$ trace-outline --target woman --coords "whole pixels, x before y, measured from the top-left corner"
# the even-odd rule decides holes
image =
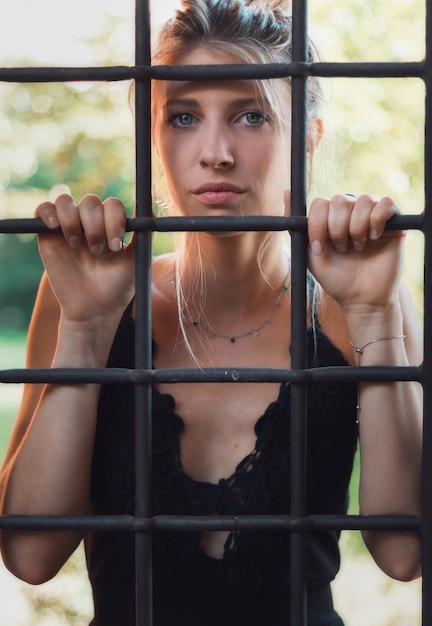
[[[273,514],[289,512],[289,384],[158,384],[153,391],[153,510],[155,514]],[[187,233],[177,252],[154,259],[152,296],[154,367],[290,367],[290,262],[281,232]],[[289,215],[290,80],[208,82],[157,82],[153,87],[153,137],[171,203],[180,215]],[[339,195],[329,200],[319,197],[311,203],[308,224],[311,292],[317,302],[308,312],[308,363],[311,367],[357,364],[360,355],[362,365],[407,365],[421,362],[420,341],[410,296],[400,283],[403,232],[384,232],[386,221],[399,212],[392,199]],[[9,514],[134,514],[134,397],[132,385],[52,385],[27,387],[2,474],[3,512]],[[40,250],[46,269],[38,295],[29,337],[28,367],[134,367],[134,243],[124,247],[125,211],[120,199],[86,196],[77,204],[69,195],[39,205],[36,213],[53,231],[61,226],[62,234],[40,235]],[[156,625],[287,624],[289,619],[289,533],[260,532],[157,532],[154,538],[154,604]],[[415,383],[362,384],[360,389],[361,511],[365,514],[419,514],[420,504],[420,406]],[[154,63],[185,65],[290,61],[291,22],[277,2],[233,0],[184,0],[182,9],[162,32]],[[308,391],[308,513],[339,514],[346,512],[347,489],[357,440],[357,389],[352,384],[312,384]],[[134,624],[133,539],[126,533],[94,533],[85,537],[95,602],[95,625]],[[81,533],[17,533],[3,532],[2,547],[5,564],[18,576],[33,584],[52,578],[82,539]],[[328,585],[338,570],[337,532],[311,534],[308,541],[308,626],[341,625],[341,620],[333,609]],[[378,565],[391,576],[407,581],[419,575],[419,539],[411,533],[367,533],[364,538]],[[322,134],[319,83],[311,78],[308,100],[310,160]]]

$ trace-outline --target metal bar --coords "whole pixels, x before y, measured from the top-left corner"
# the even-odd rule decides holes
[[[303,533],[319,530],[408,530],[415,531],[420,529],[420,520],[415,516],[401,516],[321,515],[298,517],[287,515],[211,516],[156,516],[149,518],[125,515],[89,516],[17,516],[0,516],[0,528],[23,530],[79,530],[84,531],[88,530],[109,532],[123,530],[131,532],[166,531],[171,530],[189,532],[198,531],[257,530],[265,528],[275,530],[287,530]]]
[[[422,567],[423,583],[422,606],[422,626],[429,626],[432,622],[432,525],[432,494],[429,487],[432,470],[432,418],[432,389],[430,383],[432,375],[432,181],[430,175],[432,164],[432,136],[431,132],[432,124],[432,0],[426,0],[426,52],[425,85],[426,89],[425,106],[425,210],[424,224],[425,244],[424,289],[424,381],[430,384],[424,384],[424,402],[423,409],[424,415],[423,438],[423,499],[422,522]]]
[[[426,65],[422,62],[401,62],[315,63],[311,64],[303,62],[258,65],[250,64],[199,66],[151,66],[147,63],[134,66],[74,67],[0,67],[0,82],[41,83],[87,81],[117,81],[134,80],[145,81],[150,79],[163,80],[217,80],[222,79],[229,80],[297,77],[320,76],[324,77],[383,78],[415,77],[423,78]]]
[[[127,232],[168,232],[205,231],[214,232],[222,230],[233,231],[241,230],[256,231],[307,231],[307,218],[303,215],[294,215],[289,217],[268,216],[264,217],[254,216],[229,216],[213,217],[209,216],[193,217],[161,217],[155,218],[143,216],[127,219]],[[27,234],[34,233],[55,234],[38,218],[9,218],[0,220],[0,233],[10,234],[17,233]],[[386,224],[386,230],[423,230],[424,218],[423,213],[393,216]]]
[[[21,369],[0,370],[0,383],[42,383],[67,384],[94,383],[109,384],[130,383],[141,385],[160,383],[171,384],[183,382],[207,382],[252,383],[261,382],[284,383],[289,382],[295,385],[308,385],[314,382],[337,382],[372,381],[380,382],[401,381],[414,381],[421,382],[425,379],[422,366],[403,366],[343,367],[333,366],[312,369],[302,368],[298,369],[266,368],[209,368],[195,369],[191,368],[139,369],[114,368],[104,369],[95,368]]]
[[[135,273],[136,277],[135,302],[135,369],[150,369],[152,364],[151,266],[152,252],[152,233],[144,231],[135,234]],[[151,418],[152,414],[151,387],[148,382],[135,385],[135,514],[140,517],[150,517],[152,512],[152,429]],[[148,77],[135,81],[135,132],[136,154],[136,215],[140,218],[149,218],[152,214],[151,172],[151,142],[150,131],[151,109],[151,85]],[[135,538],[136,626],[151,626],[153,618],[152,583],[152,536],[150,532],[137,532]],[[149,0],[136,0],[135,17],[135,65],[150,65],[151,61],[150,7]]]
[[[307,63],[307,0],[294,0],[293,62],[289,64],[150,67],[150,16],[148,0],[136,0],[136,63],[134,67],[46,68],[0,68],[0,81],[21,83],[136,80],[137,196],[137,218],[128,220],[128,230],[136,232],[137,293],[136,298],[136,358],[134,370],[115,369],[7,370],[0,371],[0,383],[31,382],[97,382],[113,384],[129,381],[136,385],[136,516],[88,516],[82,517],[0,516],[0,528],[51,530],[89,529],[102,531],[125,530],[136,532],[137,625],[150,626],[152,621],[151,556],[151,531],[156,530],[234,530],[267,528],[292,530],[292,626],[302,626],[306,623],[305,600],[306,562],[305,554],[306,534],[319,529],[343,529],[418,530],[421,522],[413,516],[307,516],[305,494],[306,386],[314,381],[353,380],[403,380],[430,381],[432,372],[432,337],[430,329],[432,305],[432,252],[431,182],[426,177],[426,214],[393,217],[389,228],[423,230],[426,236],[425,293],[425,361],[423,367],[333,368],[307,369],[305,356],[306,300],[305,262],[306,148],[306,79],[311,76],[394,78],[401,77],[422,77],[426,83],[426,127],[425,172],[432,171],[432,145],[430,137],[432,72],[430,35],[432,31],[431,0],[427,0],[427,53],[425,62],[399,63]],[[244,78],[281,78],[290,76],[293,88],[293,130],[292,149],[297,156],[292,161],[292,178],[293,218],[151,218],[150,79],[169,80],[236,80]],[[240,223],[242,230],[291,230],[293,237],[293,269],[292,370],[257,368],[203,370],[179,369],[152,370],[151,358],[151,232],[237,230]],[[151,401],[150,386],[156,382],[197,382],[291,382],[293,394],[292,413],[292,490],[291,515],[272,516],[214,517],[151,516]],[[432,597],[429,591],[432,579],[432,561],[426,557],[432,553],[432,498],[424,479],[423,547],[424,563],[423,625],[432,624]],[[39,220],[0,220],[0,233],[35,233],[48,231]],[[426,450],[432,449],[431,401],[429,385],[425,385],[425,408],[424,445]],[[432,455],[424,455],[424,477],[431,476]]]
[[[307,390],[303,385],[291,384],[290,437],[290,514],[294,516],[305,516],[307,511],[307,462],[306,458],[307,442]],[[291,156],[291,191],[292,215],[306,216],[307,186],[307,83],[306,74],[302,76],[293,76],[291,80],[292,93]],[[307,322],[306,301],[306,279],[307,245],[306,232],[294,231],[291,236],[291,251],[292,255],[291,272],[291,368],[302,369],[306,368],[306,330]],[[306,626],[307,615],[306,592],[307,571],[306,534],[293,531],[291,535],[290,574],[290,610],[292,626]],[[292,12],[293,27],[292,57],[293,63],[306,63],[308,45],[307,24],[308,0],[294,0]]]

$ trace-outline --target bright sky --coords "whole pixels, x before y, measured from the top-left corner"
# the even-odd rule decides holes
[[[124,27],[118,32],[123,41],[119,41],[119,45],[126,50],[133,50],[134,24],[134,0],[0,0],[0,65],[24,57],[45,65],[85,65],[90,63],[88,48],[81,40],[101,33],[104,14],[118,16],[124,19]],[[151,15],[155,24],[159,24],[169,18],[181,0],[151,0]]]

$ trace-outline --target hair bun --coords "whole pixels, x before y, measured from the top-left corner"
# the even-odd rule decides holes
[[[283,11],[285,13],[291,13],[292,8],[292,4],[291,0],[246,0],[246,5],[252,5],[261,6],[266,9]]]

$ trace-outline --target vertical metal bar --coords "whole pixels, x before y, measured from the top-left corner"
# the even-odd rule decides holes
[[[426,90],[425,105],[425,212],[424,226],[425,248],[424,289],[424,348],[423,379],[424,383],[432,380],[432,178],[429,174],[432,170],[432,28],[432,0],[426,0],[426,53],[425,86]],[[423,478],[422,546],[423,574],[422,625],[427,626],[432,623],[432,516],[432,492],[430,488],[430,477],[432,473],[432,456],[430,452],[432,448],[432,389],[430,384],[424,384]]]
[[[151,233],[135,233],[136,250],[135,259],[136,269],[135,320],[136,335],[135,340],[135,368],[140,369],[150,369],[152,364],[151,297],[151,273],[152,239]],[[135,392],[136,407],[135,422],[135,463],[136,473],[135,516],[150,517],[152,513],[151,498],[151,463],[152,441],[151,408],[151,389],[149,385],[136,385]],[[139,217],[152,215],[151,176],[151,140],[150,131],[151,109],[151,81],[136,81],[135,92],[136,169],[136,214]],[[135,542],[136,625],[141,626],[152,626],[152,536],[148,533],[136,533]],[[135,65],[150,65],[151,61],[150,13],[149,0],[136,0],[135,25]]]
[[[291,156],[291,215],[306,215],[306,200],[307,104],[307,79],[292,77],[292,133]],[[292,256],[292,309],[291,332],[291,366],[295,369],[306,368],[306,276],[307,240],[305,233],[295,232],[291,236]],[[302,516],[306,514],[306,427],[307,423],[306,388],[302,386],[291,385],[291,515]],[[306,534],[301,532],[291,532],[291,626],[305,626],[307,617],[306,600]],[[293,0],[293,62],[303,62],[307,60],[307,0]]]

